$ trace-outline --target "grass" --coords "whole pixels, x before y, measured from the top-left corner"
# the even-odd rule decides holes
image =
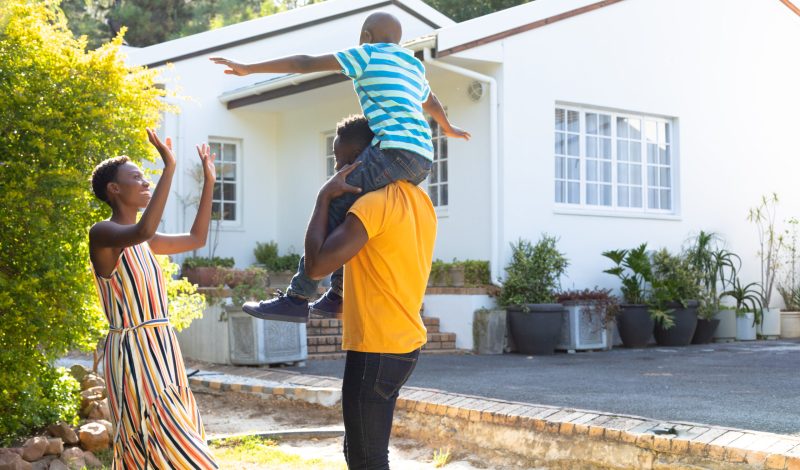
[[[246,436],[239,438],[230,438],[212,443],[211,447],[218,462],[222,468],[242,468],[244,464],[261,466],[265,468],[285,470],[326,469],[339,469],[346,470],[346,465],[342,462],[332,462],[320,459],[308,459],[284,451],[279,448],[276,441],[255,436]]]
[[[450,462],[451,456],[450,449],[444,450],[440,449],[434,451],[433,458],[433,463],[435,468],[440,468],[446,466]]]

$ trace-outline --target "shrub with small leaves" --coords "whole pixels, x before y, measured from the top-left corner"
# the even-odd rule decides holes
[[[505,306],[522,306],[529,304],[553,303],[560,286],[560,279],[566,270],[569,263],[564,254],[557,250],[557,238],[545,234],[534,246],[530,241],[520,239],[516,244],[512,244],[512,259],[506,268],[506,278],[503,283],[498,299],[499,304]]]

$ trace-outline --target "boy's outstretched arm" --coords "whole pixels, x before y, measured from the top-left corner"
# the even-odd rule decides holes
[[[452,125],[449,121],[445,112],[441,104],[435,94],[431,91],[428,98],[422,105],[425,112],[427,112],[437,123],[441,128],[442,132],[448,137],[455,138],[461,138],[467,140],[471,139],[471,133]]]
[[[210,60],[217,64],[223,65],[229,67],[223,73],[242,76],[254,73],[306,73],[326,71],[340,71],[342,68],[333,53],[319,56],[297,55],[251,64],[245,64],[239,63],[220,57],[211,57]]]

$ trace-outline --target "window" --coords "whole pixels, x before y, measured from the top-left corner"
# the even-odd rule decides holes
[[[326,170],[326,179],[328,179],[334,175],[335,171],[335,158],[333,150],[333,142],[335,137],[335,133],[331,133],[324,136],[324,146]]]
[[[240,183],[239,162],[240,145],[235,141],[209,138],[210,151],[217,154],[216,164],[217,179],[215,183],[212,200],[212,219],[233,222],[239,221],[239,187]]]
[[[673,196],[675,184],[673,179],[674,163],[672,152],[672,121],[657,117],[610,112],[586,108],[559,106],[555,110],[555,202],[566,207],[594,209],[614,209],[620,211],[670,213],[674,210]]]
[[[428,180],[428,193],[434,206],[437,207],[447,207],[449,202],[448,188],[449,184],[448,179],[448,145],[447,138],[442,132],[438,124],[431,118],[429,118],[429,124],[431,129],[432,143],[434,151],[431,174]]]

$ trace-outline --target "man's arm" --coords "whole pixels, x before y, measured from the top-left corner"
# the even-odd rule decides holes
[[[337,227],[328,235],[327,231],[328,219],[328,212],[331,200],[347,192],[358,193],[360,189],[345,183],[345,177],[357,167],[357,163],[345,167],[334,175],[321,189],[306,232],[305,245],[304,265],[306,274],[313,279],[320,279],[333,272],[358,253],[368,240],[369,236],[361,220],[351,214],[347,215],[343,224]]]
[[[429,114],[439,125],[442,131],[447,137],[454,138],[460,138],[468,140],[472,137],[470,133],[451,124],[441,104],[432,90],[429,94],[428,98],[422,105],[425,112]]]
[[[254,73],[306,73],[326,71],[339,71],[343,69],[333,53],[319,56],[295,55],[253,64],[245,64],[239,63],[220,57],[213,57],[209,59],[217,64],[223,65],[229,67],[223,73],[242,76]]]

